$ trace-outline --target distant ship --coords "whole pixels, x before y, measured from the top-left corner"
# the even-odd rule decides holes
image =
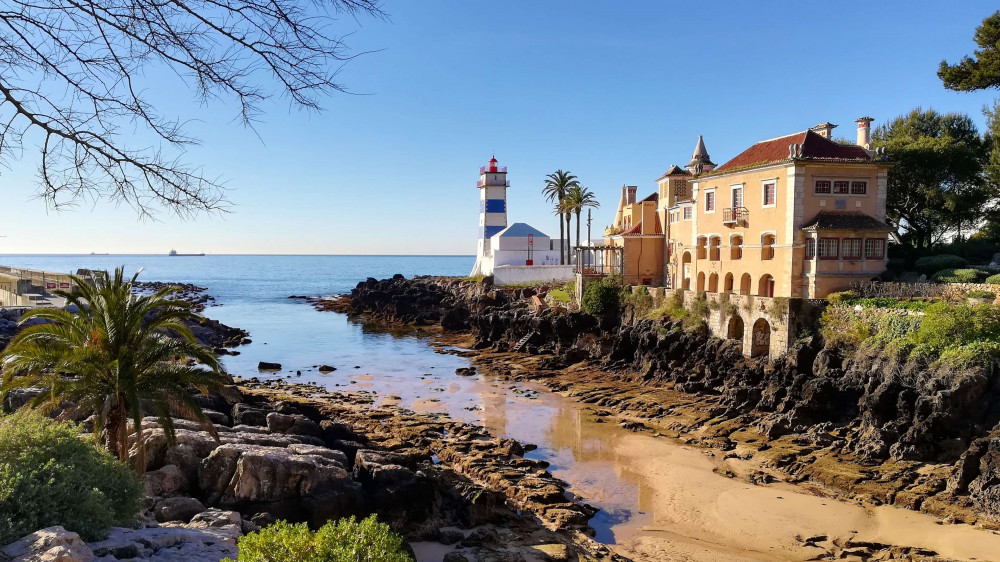
[[[179,253],[175,250],[171,250],[168,255],[168,256],[173,257],[196,256],[205,256],[205,253],[193,253],[187,254]]]

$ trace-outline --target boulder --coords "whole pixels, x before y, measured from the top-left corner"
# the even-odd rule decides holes
[[[7,412],[12,412],[20,408],[26,404],[32,399],[40,395],[44,392],[44,388],[32,387],[26,388],[15,388],[10,390],[4,398],[3,403],[3,409]]]
[[[147,472],[142,476],[145,496],[167,496],[186,492],[189,488],[189,480],[183,471],[176,464],[168,464],[157,470]]]
[[[318,371],[323,374],[326,374],[331,372],[336,371],[336,368],[332,366],[328,365],[321,365],[318,367]]]
[[[89,545],[95,554],[110,562],[115,559],[123,560],[130,559],[165,562],[216,562],[224,558],[236,558],[237,550],[235,545],[236,539],[231,529],[214,527],[189,528],[190,524],[172,522],[153,528],[134,529],[112,528],[107,539]]]
[[[289,450],[297,454],[306,455],[315,455],[327,458],[336,462],[345,469],[349,466],[349,462],[345,453],[341,451],[321,446],[305,444],[293,444],[288,446]]]
[[[234,425],[263,426],[267,426],[266,418],[268,410],[243,403],[239,403],[233,406],[232,415]]]
[[[68,531],[60,526],[54,526],[36,531],[0,549],[0,558],[14,562],[39,562],[43,561],[60,562],[89,562],[95,559],[93,551],[83,541],[77,533]]]
[[[281,503],[288,505],[290,501],[311,515],[311,520],[322,523],[326,519],[340,517],[352,512],[360,499],[360,485],[354,482],[339,462],[327,457],[314,454],[299,454],[287,448],[242,444],[226,444],[217,448],[202,463],[199,478],[200,488],[209,495],[209,501],[214,504],[240,506]]]
[[[323,432],[318,424],[303,415],[295,414],[290,415],[273,412],[266,415],[266,420],[267,426],[270,432],[297,435],[306,435],[316,437],[323,437]]]
[[[153,510],[154,515],[159,522],[178,521],[188,522],[197,514],[205,511],[205,506],[198,500],[194,498],[181,496],[177,497],[164,498],[155,504]]]
[[[279,363],[261,361],[258,365],[258,370],[265,371],[276,371],[282,369],[282,365]]]

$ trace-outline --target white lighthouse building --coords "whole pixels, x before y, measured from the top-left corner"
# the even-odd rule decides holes
[[[498,160],[493,155],[487,166],[480,167],[480,178],[477,185],[480,191],[480,206],[476,260],[471,275],[488,275],[492,273],[493,266],[490,240],[493,235],[498,233],[507,227],[507,215],[506,190],[509,186],[506,167],[498,167]]]
[[[541,231],[525,223],[516,222],[508,226],[506,192],[509,186],[506,167],[499,167],[497,159],[493,156],[487,165],[480,168],[480,178],[477,186],[480,191],[480,205],[476,260],[471,275],[495,276],[494,282],[499,285],[526,282],[566,281],[573,277],[573,266],[559,266],[559,248],[553,248],[551,239]]]

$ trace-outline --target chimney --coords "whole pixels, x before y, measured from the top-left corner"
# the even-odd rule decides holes
[[[636,202],[636,198],[637,186],[627,186],[627,204],[633,204]]]
[[[862,117],[856,120],[858,124],[857,131],[857,144],[869,151],[871,147],[871,138],[870,134],[871,122],[875,119],[865,116],[867,117]]]
[[[825,122],[817,125],[811,128],[811,130],[828,139],[832,139],[832,130],[838,126],[829,122]]]

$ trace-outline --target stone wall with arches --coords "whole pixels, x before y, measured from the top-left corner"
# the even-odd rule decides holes
[[[709,315],[704,319],[710,333],[721,339],[739,340],[744,355],[775,358],[785,355],[790,344],[797,337],[796,330],[800,323],[794,321],[795,302],[803,299],[776,298],[727,292],[719,293],[678,290],[681,294],[684,305],[688,310],[697,298],[704,298],[708,304]],[[656,289],[649,292],[656,298],[661,298],[671,290]]]

